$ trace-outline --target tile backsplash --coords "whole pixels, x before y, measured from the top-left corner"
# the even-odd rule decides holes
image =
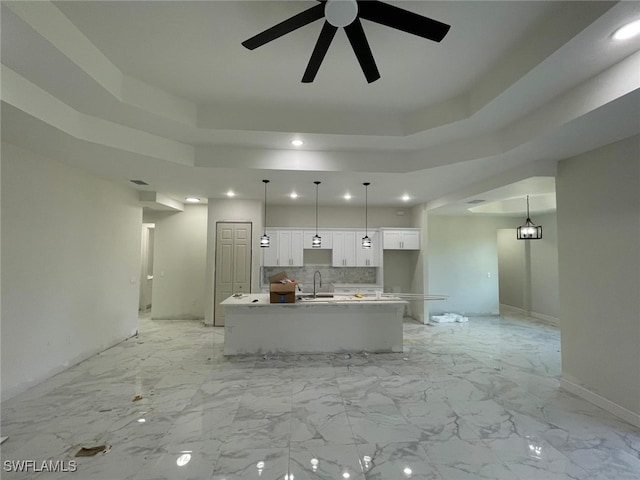
[[[284,270],[290,279],[295,279],[303,290],[308,292],[313,290],[313,277],[315,272],[319,271],[322,277],[322,287],[317,289],[317,291],[325,292],[332,291],[332,283],[339,283],[362,284],[376,284],[377,267],[334,267],[324,264],[316,265],[312,264],[308,264],[301,267],[263,267],[263,273],[262,284],[267,286],[269,277]]]

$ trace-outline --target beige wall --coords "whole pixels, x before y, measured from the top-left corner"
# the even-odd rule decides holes
[[[274,206],[268,205],[267,212],[267,227],[315,227],[315,206]],[[342,228],[365,229],[365,207],[318,207],[318,228]],[[411,211],[403,208],[390,208],[370,207],[367,212],[368,224],[369,228],[388,227],[412,227]],[[404,215],[397,215],[398,211],[404,212]]]
[[[555,322],[559,316],[560,304],[558,266],[557,223],[557,217],[555,213],[536,215],[533,221],[544,228],[542,239],[529,242],[530,280],[529,310],[532,315]]]
[[[640,137],[637,136],[558,163],[557,200],[558,246],[560,289],[560,323],[562,338],[562,353],[563,385],[573,391],[622,415],[640,426],[640,153]]]
[[[511,228],[498,231],[499,289],[500,304],[517,308],[532,316],[557,324],[559,313],[557,232],[556,217],[555,212],[542,215],[534,215],[533,222],[543,227],[543,239],[527,241],[517,240],[515,228]],[[513,225],[523,224],[524,218],[515,218],[511,219]]]
[[[133,190],[99,179],[80,170],[11,145],[2,143],[2,293],[2,397],[6,399],[84,359],[109,347],[135,333],[137,328],[142,210],[137,204],[137,195]]]
[[[526,241],[517,240],[515,227],[507,229],[499,229],[497,238],[498,244],[499,299],[500,304],[523,310],[525,310],[524,292],[525,286]]]
[[[185,205],[184,211],[156,216],[155,225],[154,260],[153,270],[154,274],[152,296],[152,319],[204,319],[204,297],[207,243],[207,205]]]
[[[449,312],[464,314],[499,314],[497,238],[497,231],[502,228],[515,228],[514,219],[507,217],[442,216],[430,214],[428,221],[428,293],[449,295],[448,301],[442,302],[431,302],[429,308],[431,315]]]

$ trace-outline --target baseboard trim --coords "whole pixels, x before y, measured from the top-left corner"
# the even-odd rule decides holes
[[[3,387],[0,394],[0,402],[4,402],[32,388],[82,362],[119,344],[133,337],[137,334],[137,327],[128,333],[125,337],[117,337],[106,343],[97,347],[86,350],[61,364],[54,367],[46,372],[13,386],[7,388]]]
[[[525,310],[520,308],[505,304],[500,304],[500,312],[514,313],[531,317],[553,326],[559,327],[559,318],[539,313]]]
[[[529,315],[532,317],[554,326],[559,327],[559,319],[556,317],[551,316],[535,312],[529,312]]]
[[[560,387],[602,408],[610,413],[635,426],[640,428],[640,414],[635,413],[589,390],[581,386],[566,379],[562,378],[560,381]]]
[[[508,312],[516,313],[524,315],[526,315],[529,313],[524,310],[520,308],[505,304],[500,304],[499,307],[500,313],[504,310]]]

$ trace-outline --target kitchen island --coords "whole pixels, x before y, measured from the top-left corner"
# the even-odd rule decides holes
[[[269,303],[269,294],[246,294],[239,297],[229,297],[221,303],[225,309],[225,355],[254,354],[268,354],[363,352],[403,352],[403,315],[406,302],[392,297],[377,298],[373,296],[358,298],[352,295],[335,295],[330,298],[317,298],[297,299],[296,303]]]

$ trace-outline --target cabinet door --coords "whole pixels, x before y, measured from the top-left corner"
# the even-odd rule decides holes
[[[365,235],[364,231],[358,233],[356,252],[357,260],[357,266],[367,267],[372,266],[379,266],[379,252],[380,248],[379,241],[379,236],[377,232],[367,232],[367,234],[371,240],[372,246],[368,249],[363,249],[361,245],[362,239]]]
[[[356,232],[352,231],[339,231],[333,232],[332,239],[332,266],[339,267],[357,266],[356,251]]]
[[[344,263],[344,232],[333,232],[332,260],[332,266],[337,267],[345,266]]]
[[[344,262],[344,266],[357,266],[357,254],[356,245],[358,240],[361,240],[357,238],[357,233],[353,231],[345,231],[344,234],[344,245],[343,250]]]
[[[267,234],[270,238],[270,247],[261,247],[260,249],[262,254],[263,266],[278,266],[278,231],[271,231],[267,230]]]
[[[291,239],[289,231],[281,230],[277,232],[277,246],[278,266],[286,266],[290,265],[290,247]]]
[[[420,235],[419,231],[404,231],[402,234],[402,249],[409,250],[420,250]]]
[[[289,253],[290,262],[289,265],[294,266],[303,266],[303,231],[290,231],[290,240],[289,244],[290,248]]]
[[[383,233],[383,249],[401,249],[401,236],[402,238],[401,232],[396,230],[392,231],[388,231],[384,230]]]

